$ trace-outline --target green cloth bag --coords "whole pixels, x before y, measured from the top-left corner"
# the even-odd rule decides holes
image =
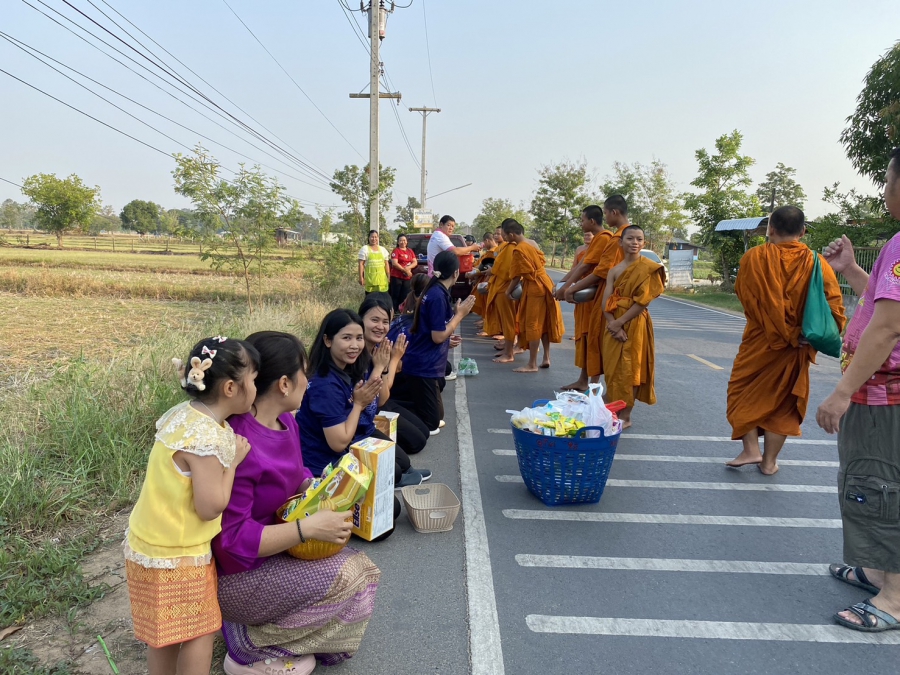
[[[833,316],[825,294],[823,278],[819,256],[813,251],[814,264],[807,296],[802,325],[802,334],[814,349],[822,353],[836,358],[840,358],[842,347],[842,340],[839,328]]]

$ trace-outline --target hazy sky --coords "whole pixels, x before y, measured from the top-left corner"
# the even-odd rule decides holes
[[[585,159],[598,179],[609,173],[613,161],[665,161],[680,189],[687,189],[696,172],[695,151],[736,128],[744,134],[744,152],[758,160],[751,173],[756,183],[780,161],[794,168],[808,196],[807,213],[812,218],[827,211],[820,200],[822,188],[835,182],[872,192],[871,183],[855,174],[837,140],[869,68],[900,36],[900,4],[897,0],[706,2],[559,0],[549,2],[490,0],[417,0],[391,14],[381,52],[390,78],[404,96],[398,111],[416,158],[421,150],[421,116],[407,107],[440,106],[442,113],[428,117],[428,193],[435,194],[471,182],[472,186],[435,198],[427,206],[471,223],[486,196],[529,203],[541,164]],[[368,57],[337,0],[228,0],[238,13],[348,141],[344,140],[260,47],[221,0],[107,0],[114,7],[248,113],[242,113],[176,63],[209,97],[252,125],[250,114],[327,175],[346,164],[365,164],[368,159],[368,102],[347,97],[368,85]],[[17,182],[34,173],[78,174],[86,183],[100,185],[103,201],[119,209],[132,198],[148,199],[170,207],[188,205],[172,188],[173,160],[114,132],[0,73],[0,177]],[[268,165],[299,175],[160,91],[27,6],[22,0],[3,0],[1,30],[188,127]],[[170,154],[184,149],[98,99],[0,39],[0,68]],[[403,141],[389,100],[382,101],[382,164],[396,167],[395,204],[419,194],[419,171]],[[202,139],[105,91],[107,97],[190,148]],[[294,197],[326,205],[339,204],[333,193],[278,175]],[[27,0],[52,15],[40,2],[101,32],[60,0]],[[207,140],[202,143],[226,165],[234,167],[241,158]],[[17,188],[0,181],[0,198],[24,199]],[[67,2],[110,26],[86,0]],[[424,26],[427,18],[434,86],[429,74]],[[116,18],[102,0],[92,0],[99,7]]]

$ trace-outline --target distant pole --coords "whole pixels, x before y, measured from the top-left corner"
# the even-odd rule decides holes
[[[408,108],[412,112],[418,112],[422,113],[423,126],[422,139],[421,168],[421,173],[420,200],[421,208],[425,209],[426,201],[426,178],[427,174],[426,167],[426,141],[427,117],[429,113],[440,113],[442,109],[436,108],[419,107],[421,108]]]
[[[370,66],[370,157],[369,179],[370,183],[370,229],[380,231],[380,215],[378,190],[379,184],[379,143],[380,63],[380,14],[382,9],[380,0],[371,0],[369,16],[370,20],[370,49],[371,55]]]

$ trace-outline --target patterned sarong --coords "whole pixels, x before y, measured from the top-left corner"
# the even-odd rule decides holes
[[[250,664],[264,659],[314,654],[323,665],[333,665],[349,658],[357,651],[372,613],[380,572],[366,555],[351,548],[346,548],[333,557],[314,561],[299,560],[286,554],[272,556],[259,568],[238,574],[224,575],[219,578],[219,600],[224,620],[223,633],[230,656],[239,663]]]

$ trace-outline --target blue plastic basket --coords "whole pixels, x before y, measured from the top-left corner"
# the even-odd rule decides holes
[[[521,475],[528,490],[548,506],[572,503],[596,503],[600,500],[607,481],[620,435],[606,437],[600,427],[585,427],[579,431],[580,437],[566,438],[542,436],[511,426]],[[584,438],[585,432],[591,430],[599,431],[600,438]],[[547,404],[545,400],[535,402],[532,407]]]

